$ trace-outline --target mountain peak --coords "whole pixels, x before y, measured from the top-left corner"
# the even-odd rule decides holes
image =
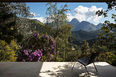
[[[96,27],[97,29],[101,29],[101,28],[103,24],[101,23],[99,23]]]
[[[74,25],[73,31],[74,30],[75,32],[75,29],[78,25],[80,22],[75,18],[74,18],[70,21],[72,22],[68,22],[72,25]]]
[[[80,22],[86,24],[90,24],[90,22],[84,21]]]
[[[76,25],[80,23],[76,18],[73,18],[70,23],[71,24],[76,26]]]
[[[83,30],[88,31],[92,31],[101,29],[102,25],[102,23],[100,23],[97,25],[94,24],[87,21],[84,21],[80,22],[75,18],[74,18],[70,21],[72,22],[68,22],[72,25],[74,25],[74,29],[73,27],[72,31],[75,31]]]
[[[75,22],[80,22],[75,18],[74,18],[70,21],[74,23]]]
[[[102,25],[102,23],[100,23],[96,26]]]

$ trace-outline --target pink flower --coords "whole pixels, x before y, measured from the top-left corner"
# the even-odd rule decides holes
[[[39,33],[36,35],[39,36]]]
[[[67,10],[63,10],[66,12],[67,12]]]

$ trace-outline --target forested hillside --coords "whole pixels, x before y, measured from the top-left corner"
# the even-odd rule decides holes
[[[93,38],[95,42],[95,39],[96,41],[98,37],[98,33],[100,33],[100,30],[90,31],[90,32],[82,30],[78,30],[80,31],[71,31],[71,38],[69,38],[73,41],[71,42],[78,45],[82,45],[85,40],[86,40],[90,42],[89,43],[91,43],[90,45],[94,44],[92,43],[91,42],[94,42],[92,41],[91,41],[88,40],[93,40]],[[29,30],[33,32],[36,32],[45,34],[46,33],[52,36],[56,35],[55,34],[54,31],[52,27],[51,28],[49,23],[49,25],[45,24],[44,24],[38,20],[34,19],[27,19],[28,21],[29,24],[30,22],[30,26]]]
[[[100,30],[91,31],[89,32],[81,30],[77,31],[72,31],[71,34],[70,42],[72,42],[73,43],[81,46],[84,42],[86,39],[90,44],[91,47],[98,38],[98,33],[100,33]],[[91,40],[91,41],[90,42],[90,40]]]

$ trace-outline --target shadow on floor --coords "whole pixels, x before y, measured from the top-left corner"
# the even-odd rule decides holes
[[[104,77],[102,76],[98,73],[97,74],[95,70],[94,67],[90,66],[89,66],[88,70],[89,72],[89,76],[87,73],[84,67],[83,66],[82,68],[80,63],[76,63],[76,64],[73,70],[72,69],[72,64],[73,66],[74,62],[66,62],[67,63],[63,65],[53,66],[50,70],[49,68],[48,70],[46,66],[46,70],[40,72],[39,77],[46,77],[44,76],[49,77],[92,77],[90,76],[95,77]],[[51,64],[52,66],[52,63]]]

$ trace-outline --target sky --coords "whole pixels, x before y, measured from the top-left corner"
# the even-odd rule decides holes
[[[74,18],[75,18],[79,21],[81,22],[82,21],[87,21],[96,25],[100,23],[102,23],[106,20],[110,20],[110,22],[114,22],[113,21],[111,17],[111,13],[112,15],[115,11],[116,10],[112,10],[108,12],[108,17],[104,18],[104,16],[99,16],[99,17],[95,14],[97,10],[102,10],[100,9],[105,10],[107,9],[107,4],[105,2],[99,3],[101,2],[92,3],[94,2],[89,3],[85,2],[84,3],[76,2],[57,2],[57,6],[58,8],[62,5],[68,4],[66,5],[68,5],[68,9],[69,9],[71,10],[66,12],[67,17],[67,21],[69,21],[69,22]],[[34,15],[34,17],[30,19],[36,19],[44,23],[45,23],[45,22],[47,15],[46,13],[48,6],[47,7],[45,2],[29,2],[25,4],[30,7],[30,13]],[[54,4],[53,1],[52,3]]]

